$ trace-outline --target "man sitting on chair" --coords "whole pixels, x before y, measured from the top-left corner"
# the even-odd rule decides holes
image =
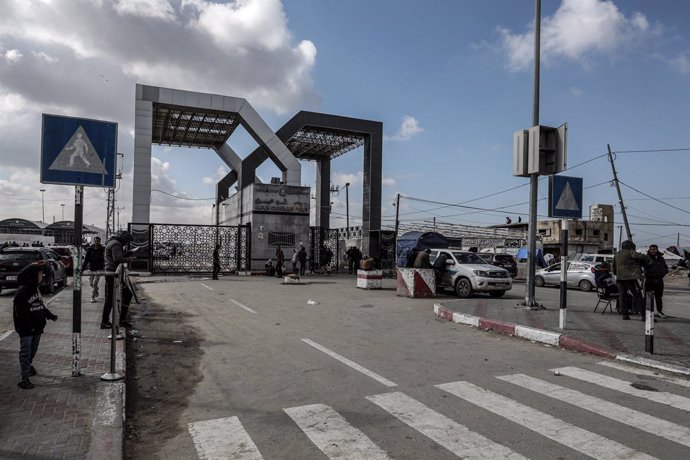
[[[598,288],[603,288],[605,292],[606,296],[611,296],[618,295],[618,288],[614,277],[609,270],[609,265],[605,262],[601,263],[601,264],[594,267],[595,283]]]

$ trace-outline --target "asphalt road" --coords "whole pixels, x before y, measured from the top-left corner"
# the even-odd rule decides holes
[[[606,366],[597,357],[564,351],[435,319],[432,310],[433,300],[396,298],[393,280],[385,280],[384,291],[356,290],[354,277],[308,278],[309,285],[283,286],[277,278],[227,277],[219,281],[203,280],[139,285],[146,304],[133,308],[137,340],[130,339],[128,384],[131,388],[128,410],[130,422],[126,449],[130,458],[265,458],[270,459],[375,458],[434,459],[467,458],[690,458],[690,386],[687,381],[674,382]],[[508,293],[518,301],[524,294],[520,284]],[[558,296],[558,289],[539,290],[539,296]]]

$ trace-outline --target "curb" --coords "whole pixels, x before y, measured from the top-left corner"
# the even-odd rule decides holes
[[[91,441],[85,458],[92,460],[121,460],[124,455],[124,451],[126,396],[126,340],[117,340],[116,345],[116,361],[115,368],[125,375],[125,379],[114,382],[101,382],[97,390],[96,407],[96,413],[92,421],[91,432]]]
[[[575,337],[554,332],[491,319],[483,318],[473,315],[454,312],[438,303],[434,307],[434,314],[443,319],[456,323],[468,325],[477,328],[502,334],[523,338],[535,342],[603,357],[631,363],[686,376],[690,376],[690,368],[665,363],[645,357],[623,354],[618,354]]]

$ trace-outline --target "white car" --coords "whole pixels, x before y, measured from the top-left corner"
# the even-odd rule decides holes
[[[446,262],[446,269],[442,275],[438,288],[452,288],[459,297],[465,298],[469,297],[475,292],[485,292],[494,297],[502,297],[512,286],[512,278],[507,270],[487,263],[485,259],[472,252],[447,249],[431,249],[430,260],[433,264],[441,254],[445,254],[448,258]]]

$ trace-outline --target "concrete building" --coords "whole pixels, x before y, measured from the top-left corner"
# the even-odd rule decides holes
[[[597,204],[590,206],[589,220],[570,220],[568,227],[569,231],[568,246],[568,254],[581,253],[611,253],[615,252],[614,239],[614,212],[613,205]],[[544,252],[560,257],[561,231],[561,220],[543,220],[537,222],[537,234],[542,243]]]

